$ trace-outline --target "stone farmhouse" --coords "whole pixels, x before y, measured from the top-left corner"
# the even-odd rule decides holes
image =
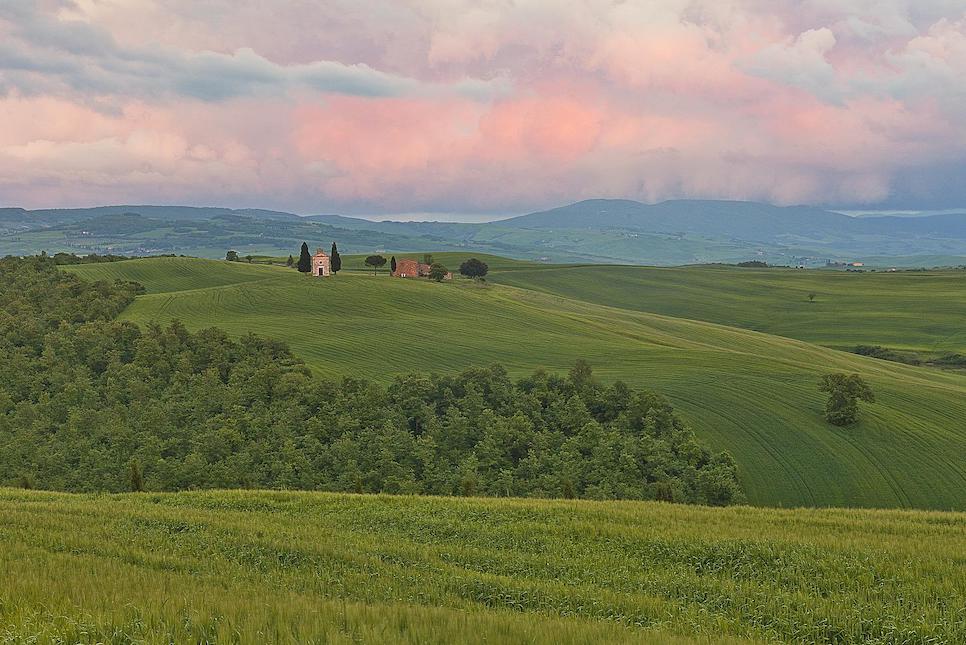
[[[397,260],[396,271],[392,273],[392,277],[407,278],[425,278],[429,277],[431,265],[419,262],[415,259],[403,258]],[[451,272],[446,274],[444,280],[452,280],[453,275]]]
[[[311,275],[321,277],[327,277],[331,275],[331,258],[320,247],[312,257],[312,266]]]

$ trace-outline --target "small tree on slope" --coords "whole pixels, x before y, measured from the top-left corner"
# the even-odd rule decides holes
[[[464,276],[475,279],[482,279],[488,272],[488,265],[477,258],[471,258],[460,265],[460,273]]]
[[[380,255],[371,255],[366,258],[364,262],[368,266],[372,267],[375,277],[377,269],[385,265],[387,262],[386,258]]]
[[[875,401],[874,395],[869,385],[857,374],[836,373],[825,375],[820,383],[820,391],[828,393],[829,397],[826,405],[825,414],[826,420],[833,425],[844,426],[855,423],[858,419],[859,410],[858,405],[859,400],[871,403]]]
[[[443,265],[439,263],[433,263],[430,268],[429,275],[430,278],[438,282],[442,282],[446,277],[449,273],[447,268]]]

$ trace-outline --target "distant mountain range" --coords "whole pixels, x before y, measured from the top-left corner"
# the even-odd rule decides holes
[[[966,263],[966,212],[916,217],[878,216],[854,217],[809,206],[780,207],[756,202],[679,200],[650,205],[630,200],[595,199],[495,222],[479,224],[435,222],[380,222],[338,215],[301,216],[285,212],[257,209],[202,208],[182,206],[107,206],[94,208],[32,210],[0,207],[0,254],[67,251],[142,254],[174,253],[219,258],[230,248],[245,254],[285,255],[296,252],[303,239],[314,246],[338,241],[343,252],[358,253],[380,251],[407,252],[466,249],[554,262],[595,262],[670,265],[762,259],[775,264],[820,265],[826,262],[875,258],[877,263],[917,266],[926,261],[953,264]]]

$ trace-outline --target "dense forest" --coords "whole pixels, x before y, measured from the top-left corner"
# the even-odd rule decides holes
[[[0,259],[0,484],[74,491],[175,490],[198,488],[274,488],[427,494],[652,499],[720,505],[742,500],[733,458],[704,448],[663,397],[619,383],[603,386],[582,361],[565,377],[539,371],[514,383],[501,366],[474,369],[452,376],[414,374],[396,378],[388,387],[352,377],[335,382],[313,376],[283,343],[252,336],[233,339],[217,328],[191,333],[180,324],[141,327],[114,319],[131,302],[140,286],[132,283],[87,283],[59,270],[52,258]]]

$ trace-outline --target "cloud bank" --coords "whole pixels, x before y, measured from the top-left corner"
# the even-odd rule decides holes
[[[40,207],[116,202],[172,202],[286,208],[303,212],[493,211],[518,212],[588,197],[752,199],[786,203],[966,206],[966,10],[960,0],[649,0],[556,2],[549,0],[337,0],[291,3],[231,0],[4,0],[0,5],[0,203]]]

